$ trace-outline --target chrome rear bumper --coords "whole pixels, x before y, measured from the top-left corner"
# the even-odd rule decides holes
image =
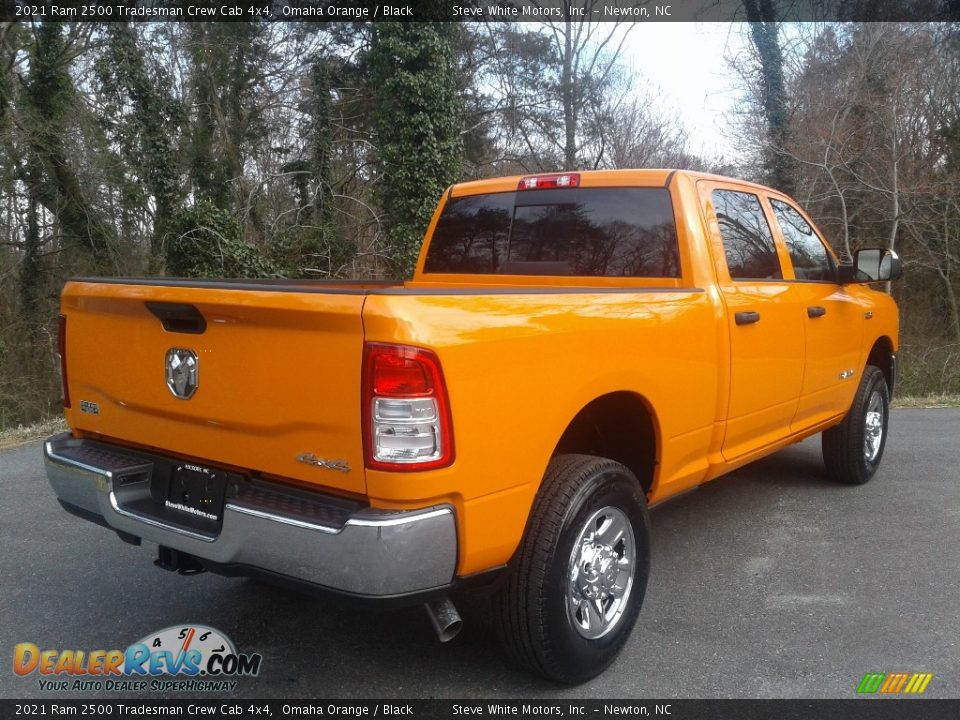
[[[154,459],[148,455],[99,442],[73,439],[68,433],[49,437],[44,446],[46,473],[59,501],[99,520],[120,533],[148,540],[221,566],[245,566],[342,593],[379,598],[416,594],[447,586],[453,581],[457,556],[457,536],[453,509],[445,504],[411,511],[382,511],[314,493],[292,490],[277,484],[260,483],[226,499],[221,526],[215,531],[202,531],[137,510],[148,496]],[[140,505],[123,500],[135,495],[141,499]],[[146,497],[137,483],[146,483]]]

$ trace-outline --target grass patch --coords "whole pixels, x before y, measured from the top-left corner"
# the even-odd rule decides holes
[[[905,398],[918,398],[924,402],[935,399],[950,404],[956,404],[956,398],[960,398],[960,344],[937,344],[933,342],[918,342],[908,343],[905,339],[898,362],[897,393]]]
[[[895,396],[892,405],[896,408],[935,408],[960,407],[960,395],[946,394],[933,394],[922,396]]]
[[[56,418],[27,426],[22,425],[0,431],[0,449],[14,447],[29,442],[46,437],[57,432],[61,432],[67,429],[64,418]]]

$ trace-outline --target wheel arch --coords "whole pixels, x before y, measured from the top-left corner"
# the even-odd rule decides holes
[[[893,396],[896,379],[896,364],[893,341],[887,335],[881,335],[873,344],[869,353],[865,364],[878,367],[883,373],[886,380],[890,397]]]
[[[582,407],[565,428],[553,451],[553,455],[572,453],[588,454],[611,459],[621,463],[634,473],[645,493],[649,493],[654,483],[660,455],[660,432],[656,414],[647,399],[633,391],[613,391],[597,397]]]

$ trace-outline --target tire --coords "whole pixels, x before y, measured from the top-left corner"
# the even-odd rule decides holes
[[[887,437],[889,414],[889,393],[885,377],[879,368],[867,365],[863,374],[852,405],[848,413],[840,424],[822,433],[822,450],[827,473],[839,482],[861,486],[873,477],[881,461]]]
[[[506,581],[493,600],[493,617],[499,640],[508,654],[532,672],[559,683],[578,684],[597,676],[613,662],[631,633],[641,607],[649,573],[649,523],[646,502],[639,482],[625,466],[611,460],[587,455],[560,455],[551,460],[532,510],[521,545],[508,570]],[[580,569],[572,580],[573,567]]]

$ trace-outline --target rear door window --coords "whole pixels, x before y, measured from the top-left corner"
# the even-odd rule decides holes
[[[522,191],[469,196],[449,200],[435,228],[424,267],[425,273],[474,273],[481,274],[675,278],[680,276],[678,244],[672,204],[668,190],[664,188],[566,188]]]
[[[732,280],[782,279],[783,275],[772,234],[757,194],[728,190],[713,190],[712,199],[717,217],[730,276]]]

